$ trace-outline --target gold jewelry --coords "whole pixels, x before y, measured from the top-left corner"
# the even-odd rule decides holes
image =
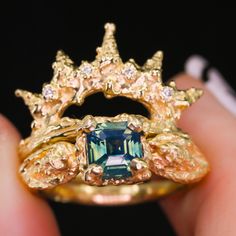
[[[30,189],[40,190],[53,199],[64,202],[71,201],[89,204],[99,204],[103,205],[116,204],[130,204],[156,198],[170,193],[184,185],[196,182],[203,178],[209,170],[208,164],[204,157],[191,140],[189,136],[176,127],[176,122],[179,118],[182,111],[196,101],[202,94],[202,90],[193,88],[183,91],[176,88],[175,82],[171,82],[167,85],[163,85],[161,78],[161,72],[163,53],[159,51],[141,67],[136,64],[133,59],[123,63],[119,55],[114,35],[115,25],[108,22],[105,26],[105,34],[102,46],[97,49],[96,59],[92,62],[83,61],[80,67],[75,66],[71,59],[60,50],[57,54],[56,61],[53,65],[54,73],[51,83],[43,85],[42,94],[34,94],[27,91],[17,90],[16,95],[22,97],[28,106],[33,117],[31,136],[20,142],[19,151],[21,160],[20,175]],[[121,114],[114,117],[95,117],[88,115],[81,120],[62,117],[66,108],[73,104],[81,105],[86,97],[97,92],[103,92],[106,97],[124,96],[142,103],[150,113],[149,119],[140,115]]]

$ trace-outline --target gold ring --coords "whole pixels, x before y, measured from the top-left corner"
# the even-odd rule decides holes
[[[20,174],[23,181],[31,190],[43,193],[57,201],[68,202],[78,202],[88,204],[113,205],[118,204],[132,204],[160,197],[170,193],[183,186],[197,182],[203,178],[209,170],[209,165],[205,158],[188,135],[176,127],[176,122],[179,118],[182,111],[196,101],[202,94],[202,90],[194,88],[186,90],[178,90],[174,81],[164,85],[161,78],[163,53],[159,51],[141,67],[137,65],[133,59],[123,63],[119,54],[114,36],[115,24],[107,23],[105,27],[105,36],[101,47],[97,48],[97,56],[93,62],[83,61],[78,68],[70,58],[61,51],[57,52],[56,61],[53,65],[54,73],[51,83],[43,85],[42,94],[37,94],[21,90],[16,90],[16,95],[22,97],[28,106],[33,117],[31,136],[20,142],[19,153],[21,161]],[[63,116],[64,111],[73,104],[81,105],[86,97],[97,92],[103,92],[106,98],[112,98],[116,96],[123,96],[141,103],[148,109],[150,115],[149,119],[141,115],[121,114],[114,117],[95,117],[88,115],[82,119],[74,119]]]

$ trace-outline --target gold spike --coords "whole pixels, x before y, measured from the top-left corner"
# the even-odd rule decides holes
[[[43,99],[41,95],[32,93],[28,91],[17,89],[15,93],[16,96],[18,97],[22,97],[26,105],[28,106],[31,113],[34,118],[36,119],[36,115],[35,113],[37,109],[38,106],[42,103]]]
[[[114,62],[121,62],[121,59],[117,48],[117,44],[114,36],[115,32],[115,25],[112,23],[106,23],[104,29],[105,27],[105,34],[103,40],[102,46],[97,48],[97,53],[96,60],[100,61],[99,62],[103,61],[107,59],[111,60]]]
[[[65,66],[73,66],[74,62],[69,58],[70,57],[63,52],[65,51],[59,50],[57,53],[56,58],[56,62],[53,63],[53,69],[56,70],[61,69]]]
[[[56,60],[58,62],[64,62],[68,64],[73,64],[73,61],[69,58],[68,54],[67,56],[63,50],[59,50],[57,51]]]
[[[201,89],[191,88],[185,91],[186,97],[189,103],[191,104],[195,102],[203,95],[203,90]]]
[[[163,53],[162,51],[157,51],[153,56],[152,58],[147,60],[143,67],[146,70],[161,70],[162,67]]]
[[[30,102],[33,95],[31,92],[23,90],[18,89],[15,91],[15,95],[18,97],[22,97],[26,105],[28,105]]]

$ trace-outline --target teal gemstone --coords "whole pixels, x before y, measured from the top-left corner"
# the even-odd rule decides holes
[[[141,142],[140,137],[140,133],[132,130],[127,126],[127,122],[106,122],[97,124],[96,129],[87,134],[87,152],[88,160],[89,164],[96,164],[102,166],[103,170],[103,179],[121,179],[130,177],[132,174],[130,168],[130,163],[132,159],[137,158],[143,158],[143,151]]]

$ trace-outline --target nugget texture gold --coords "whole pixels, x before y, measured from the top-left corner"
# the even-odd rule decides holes
[[[97,48],[97,56],[93,62],[83,61],[80,66],[76,66],[70,58],[62,51],[58,51],[56,61],[53,65],[54,74],[50,83],[43,85],[41,95],[21,90],[16,90],[16,95],[23,98],[33,117],[31,136],[20,142],[19,149],[19,154],[21,161],[20,174],[24,182],[30,189],[39,191],[58,201],[66,202],[70,201],[91,204],[109,205],[120,204],[131,204],[160,197],[170,193],[186,184],[198,182],[209,172],[209,166],[207,161],[188,135],[176,127],[176,121],[180,118],[181,112],[197,100],[202,94],[202,90],[195,88],[191,88],[187,90],[178,90],[174,81],[164,85],[161,78],[163,53],[159,51],[141,67],[132,59],[126,62],[122,62],[114,36],[115,25],[108,22],[105,26],[105,34],[102,46]],[[140,115],[120,114],[114,117],[95,117],[88,115],[82,119],[74,119],[62,116],[66,109],[73,104],[82,105],[86,97],[98,92],[103,92],[108,99],[118,96],[127,97],[144,105],[150,113],[149,119]]]

